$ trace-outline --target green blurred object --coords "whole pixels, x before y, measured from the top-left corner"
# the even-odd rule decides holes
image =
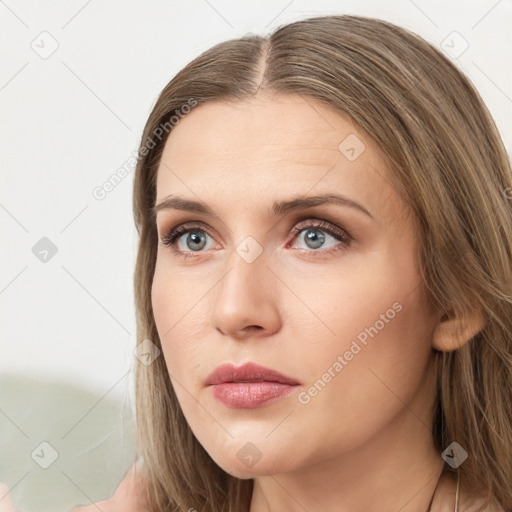
[[[120,482],[135,460],[135,430],[129,401],[112,398],[113,393],[98,394],[69,382],[56,380],[43,380],[17,374],[2,374],[0,378],[0,480],[8,485],[13,506],[23,512],[68,512],[75,506],[85,506],[112,496]],[[122,378],[125,385],[130,372]]]

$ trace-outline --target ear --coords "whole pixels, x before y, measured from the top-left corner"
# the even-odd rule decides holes
[[[439,351],[447,352],[455,350],[461,347],[475,336],[485,327],[486,321],[480,309],[473,311],[470,316],[462,318],[455,317],[452,312],[444,314],[440,319],[433,332],[432,342],[433,348]]]

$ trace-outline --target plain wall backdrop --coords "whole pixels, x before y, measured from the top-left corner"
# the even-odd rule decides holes
[[[169,1],[73,0],[61,1],[7,0],[0,2],[0,128],[1,158],[0,219],[2,230],[2,262],[0,269],[1,344],[0,375],[20,374],[36,383],[50,377],[88,388],[103,397],[126,399],[130,394],[136,340],[132,282],[137,238],[131,207],[134,159],[145,121],[160,91],[185,64],[212,45],[250,32],[264,34],[282,24],[314,15],[351,13],[379,17],[410,29],[444,50],[473,81],[493,115],[509,152],[512,148],[512,68],[510,60],[512,9],[511,0],[436,1],[416,0],[309,1],[293,0],[236,2],[216,0]],[[124,165],[125,177],[109,192],[103,184]]]

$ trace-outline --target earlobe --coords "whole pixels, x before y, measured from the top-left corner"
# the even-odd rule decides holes
[[[461,347],[482,330],[485,326],[486,321],[480,310],[475,310],[470,317],[460,318],[455,317],[450,314],[444,314],[440,319],[434,330],[432,338],[432,345],[434,349],[444,352],[449,352],[457,349]]]

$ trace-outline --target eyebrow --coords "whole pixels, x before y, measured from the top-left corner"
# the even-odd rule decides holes
[[[350,207],[356,209],[375,220],[372,214],[362,205],[344,196],[329,193],[327,194],[312,196],[299,196],[286,200],[274,201],[272,207],[267,210],[267,215],[271,217],[279,215],[283,215],[291,212],[326,204],[335,204]],[[158,204],[153,207],[152,212],[154,216],[161,210],[175,209],[204,215],[216,219],[220,218],[208,205],[200,201],[186,199],[180,196],[174,195],[169,195]]]

